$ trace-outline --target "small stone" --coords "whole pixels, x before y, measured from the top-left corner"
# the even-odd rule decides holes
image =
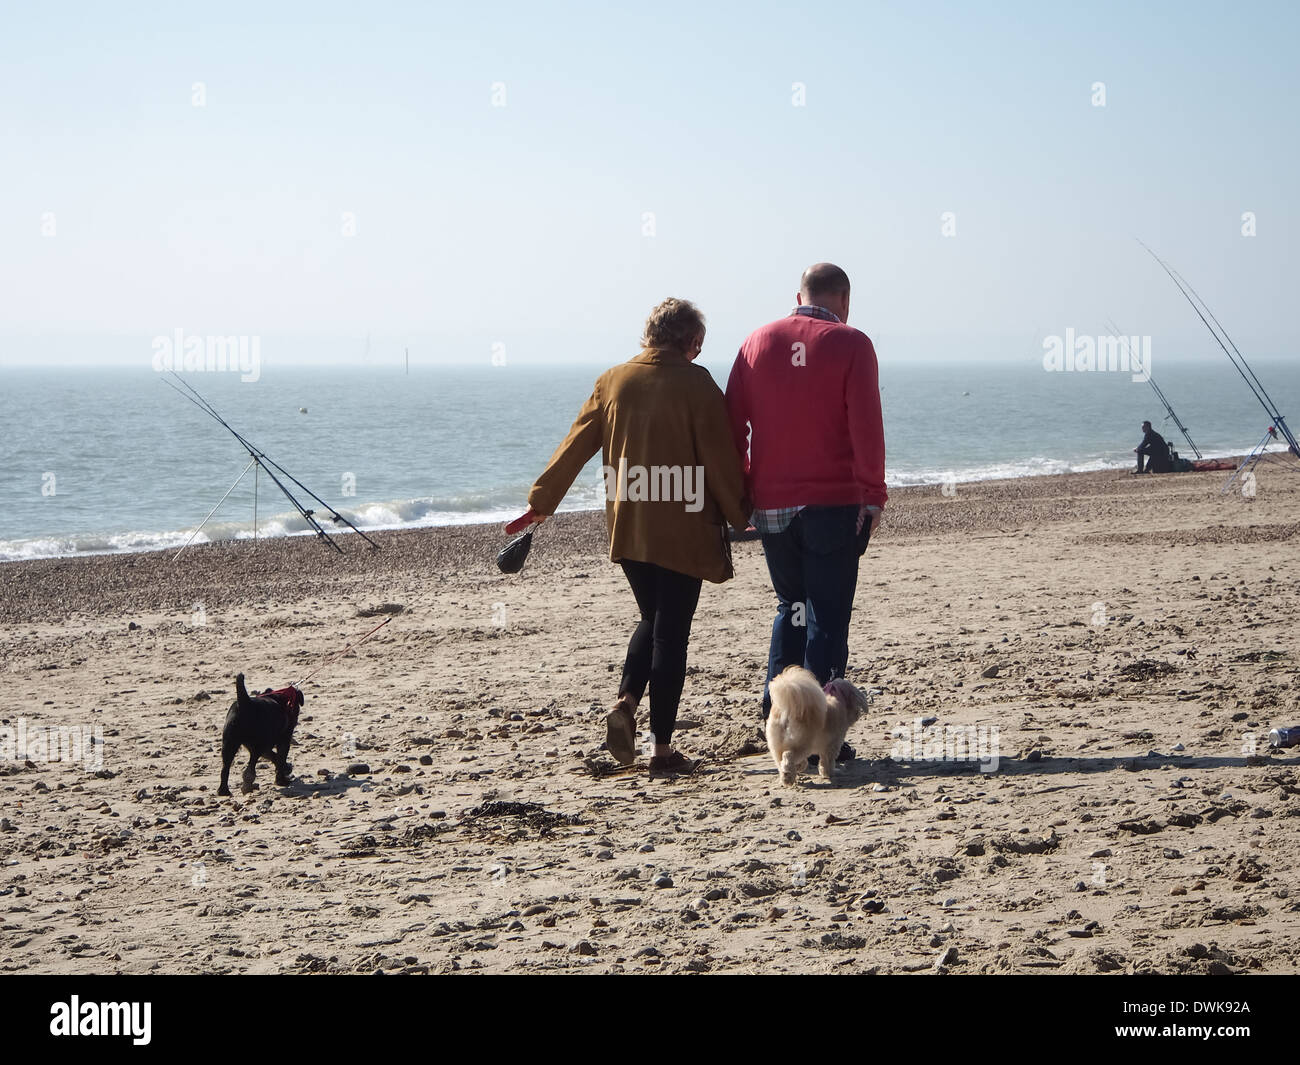
[[[1000,665],[996,663],[985,668],[981,673],[981,677],[985,679],[992,679],[998,677],[1000,670]]]
[[[671,877],[666,874],[658,874],[651,882],[654,887],[661,889],[670,888],[674,886],[674,882]]]
[[[421,765],[428,766],[433,764],[433,760],[432,756],[428,754],[424,754],[419,757],[419,762]]]
[[[889,789],[887,785],[878,782],[872,785],[872,791],[876,793],[883,793],[888,791]]]
[[[614,856],[612,851],[608,849],[603,849],[595,852],[595,857],[599,860],[612,860]]]
[[[1170,749],[1176,752],[1180,752],[1186,750],[1185,746],[1181,743],[1177,743]]]
[[[936,969],[955,963],[958,959],[958,949],[954,946],[950,946],[939,953],[934,966]]]
[[[1028,762],[1040,762],[1043,756],[1041,749],[1035,748],[1028,753],[1025,759]]]
[[[521,931],[525,929],[525,926],[522,921],[515,919],[507,927],[507,931]]]
[[[580,940],[571,948],[571,952],[584,956],[595,956],[597,953],[597,949],[589,940]]]
[[[1089,858],[1101,858],[1110,857],[1113,851],[1109,848],[1101,848],[1091,853]]]
[[[1169,893],[1172,896],[1184,896],[1188,894],[1188,889],[1184,886],[1179,885],[1172,888]]]
[[[801,835],[797,830],[791,829],[786,834],[786,838],[797,842],[803,840]]]
[[[346,771],[347,775],[356,775],[369,774],[371,770],[368,764],[361,762],[355,762],[348,765]]]
[[[654,844],[647,843],[638,847],[638,853],[651,853],[655,851]]]

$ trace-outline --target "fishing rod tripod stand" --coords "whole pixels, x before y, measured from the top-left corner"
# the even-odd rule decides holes
[[[173,563],[192,542],[216,511],[242,481],[250,469],[254,470],[253,524],[254,540],[254,546],[258,541],[258,473],[263,467],[259,456],[253,455],[250,460],[227,491],[208,513],[200,524],[195,529],[186,542],[173,557]]]
[[[1287,451],[1267,451],[1269,443],[1288,443],[1292,438],[1289,430],[1283,421],[1281,435],[1278,431],[1278,426],[1269,426],[1261,440],[1243,460],[1227,480],[1221,490],[1221,495],[1227,494],[1235,484],[1240,483],[1244,495],[1254,496],[1253,483],[1254,471],[1261,462],[1266,460],[1281,466],[1288,473],[1300,473],[1300,449],[1290,442]],[[1247,484],[1253,486],[1247,492]]]

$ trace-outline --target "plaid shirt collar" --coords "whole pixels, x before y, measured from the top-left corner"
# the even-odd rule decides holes
[[[799,305],[791,312],[791,316],[808,316],[831,321],[837,323],[842,322],[836,315],[825,308],[814,305]]]

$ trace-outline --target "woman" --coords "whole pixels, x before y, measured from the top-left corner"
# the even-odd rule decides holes
[[[724,519],[741,530],[747,525],[742,468],[730,432],[723,394],[705,368],[691,365],[702,349],[705,332],[703,316],[691,302],[669,298],[655,308],[646,323],[641,354],[602,375],[566,437],[529,493],[529,517],[538,522],[553,514],[585,463],[600,449],[603,456],[611,561],[621,563],[641,615],[629,644],[615,708],[607,718],[607,747],[622,764],[631,764],[635,755],[635,713],[648,684],[654,753],[650,761],[651,774],[693,771],[696,764],[670,747],[685,676],[689,634],[703,579],[719,584],[733,575]]]

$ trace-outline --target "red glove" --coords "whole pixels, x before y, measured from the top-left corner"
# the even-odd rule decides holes
[[[504,530],[507,535],[512,535],[521,531],[530,525],[544,521],[545,515],[539,515],[530,508],[526,513],[518,518],[513,520],[505,525]]]

